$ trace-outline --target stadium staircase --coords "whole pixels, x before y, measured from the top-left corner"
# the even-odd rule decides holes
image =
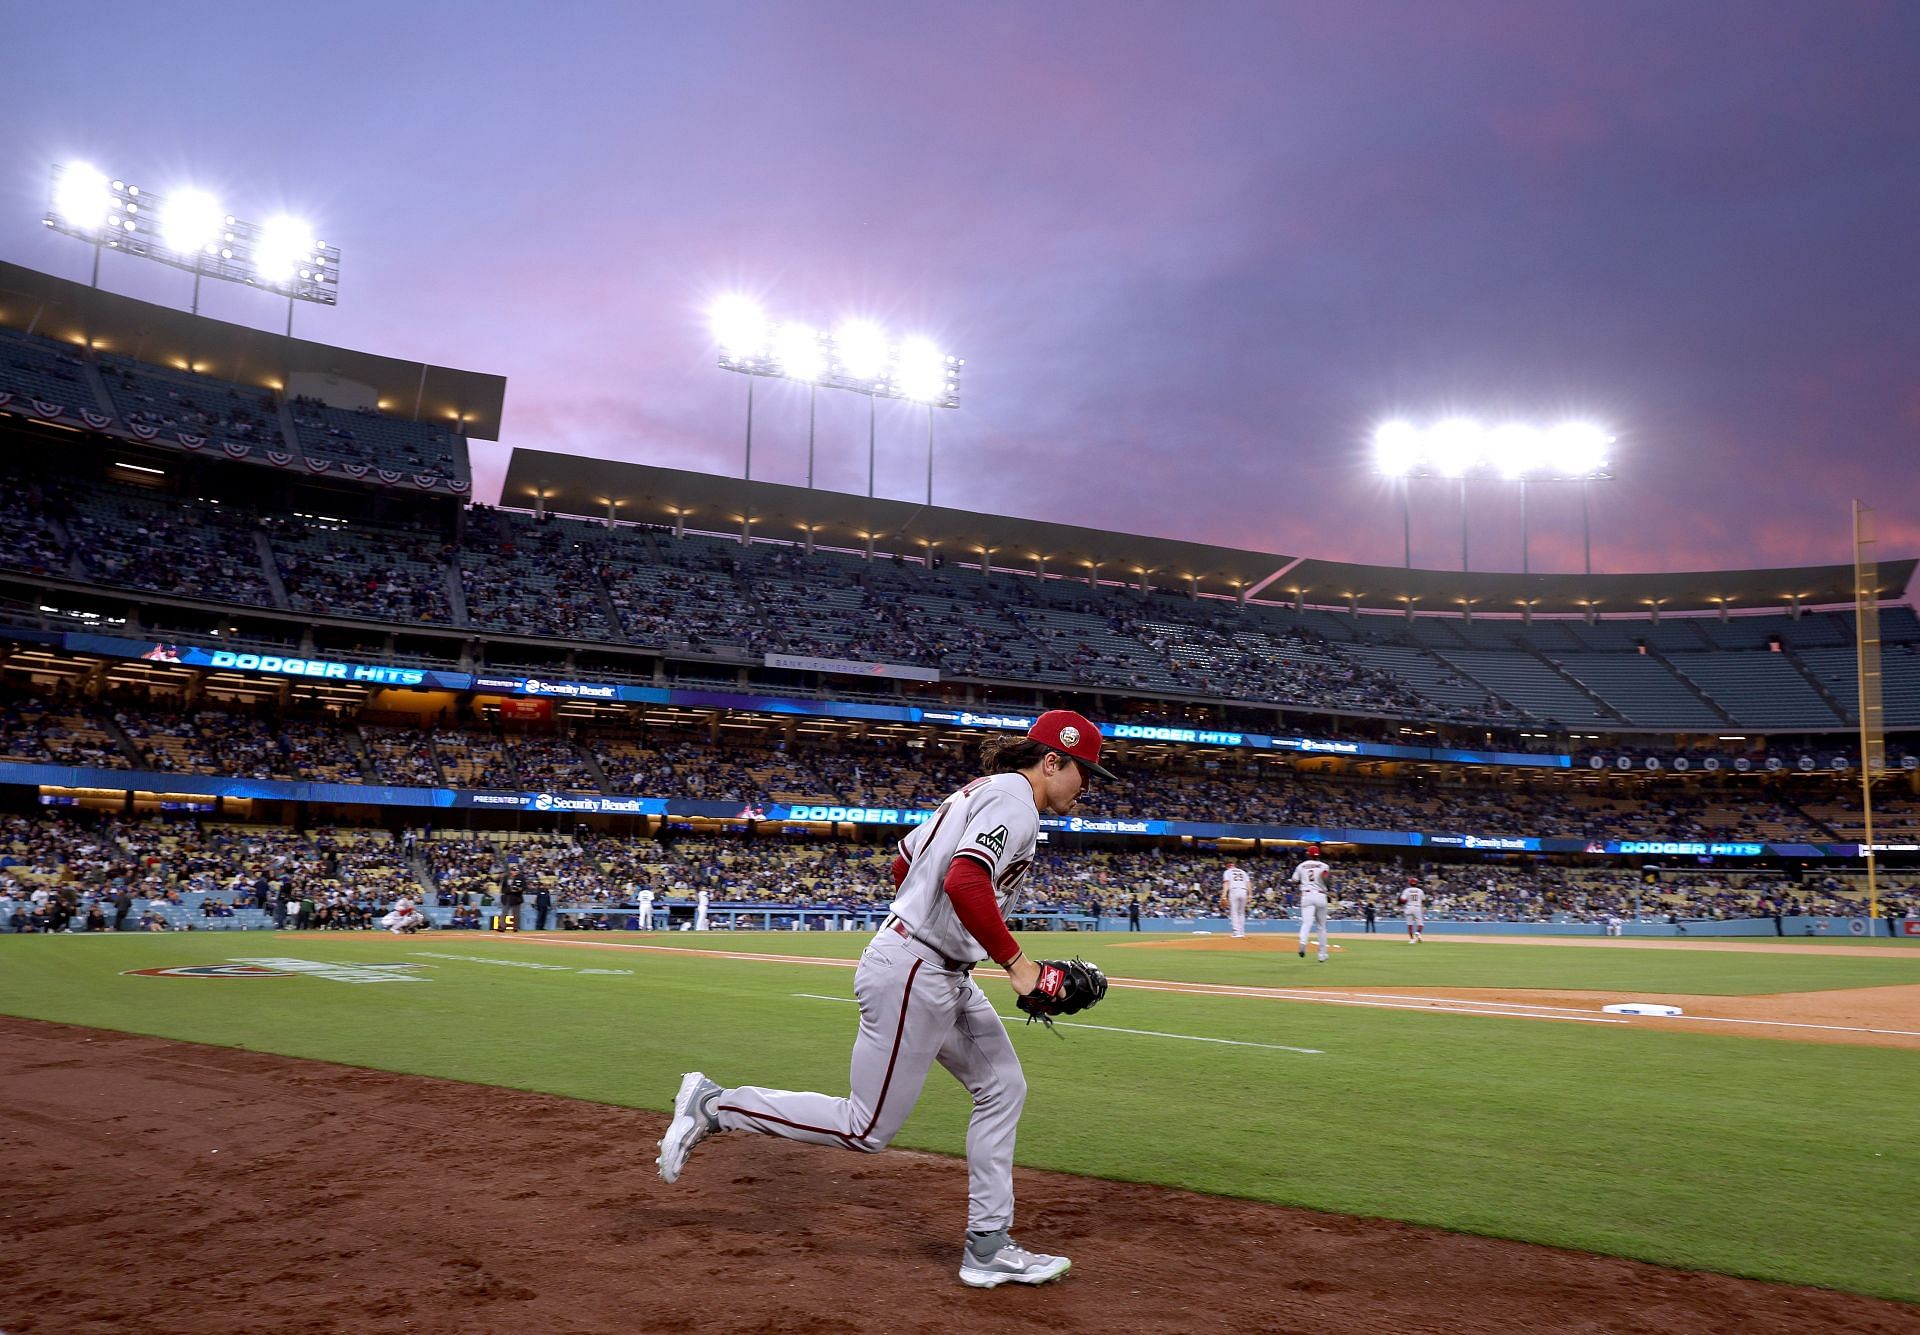
[[[437,891],[431,869],[424,855],[416,844],[415,849],[406,856],[405,863],[406,868],[419,888],[421,905],[433,905],[437,900]]]
[[[138,770],[150,768],[148,763],[133,740],[111,716],[106,709],[89,710],[92,716],[90,720],[98,729],[108,737],[129,761],[132,768]]]
[[[1726,709],[1717,701],[1700,689],[1698,685],[1679,671],[1666,653],[1649,641],[1644,644],[1644,657],[1661,664],[1681,688],[1702,704],[1722,723],[1733,727],[1735,722]]]
[[[585,583],[593,594],[609,626],[617,637],[625,637],[626,631],[613,598],[599,572],[589,568],[585,573]]]
[[[1627,717],[1622,711],[1559,663],[1531,644],[1521,644],[1521,650],[1525,655],[1538,661],[1557,677],[1571,686],[1592,703],[1598,715],[1597,719],[1578,720],[1568,719],[1564,721],[1571,725],[1604,723],[1628,722]]]
[[[597,791],[603,795],[612,795],[616,791],[611,785],[591,746],[584,743],[576,736],[569,736],[566,740],[580,761],[582,767],[591,777]]]
[[[90,349],[80,351],[83,378],[88,389],[95,399],[94,407],[96,411],[111,413],[112,400],[110,396],[95,355]]]
[[[253,536],[263,572],[276,607],[285,610],[290,610],[290,604],[285,586],[275,560],[271,543],[266,531],[256,530]]]
[[[1844,841],[1848,838],[1830,822],[1795,799],[1784,790],[1776,790],[1772,795],[1774,801],[1780,806],[1802,818],[1826,840]]]
[[[423,739],[432,758],[440,786],[447,787],[454,786],[448,776],[449,771],[441,756],[434,733],[428,732],[423,735]]]
[[[275,414],[281,434],[286,442],[285,448],[298,456],[310,453],[302,447],[297,426],[293,418],[289,404],[284,394],[276,391],[272,396],[275,409]]]
[[[1859,721],[1857,706],[1857,697],[1853,704],[1843,702],[1829,687],[1828,683],[1788,644],[1782,644],[1781,656],[1795,668],[1814,690],[1843,721],[1857,725]]]
[[[454,626],[470,627],[464,588],[462,582],[458,559],[441,564],[443,582],[448,597]]]
[[[383,782],[373,758],[368,750],[356,724],[349,719],[341,730],[341,739],[361,772],[363,782],[377,786]]]

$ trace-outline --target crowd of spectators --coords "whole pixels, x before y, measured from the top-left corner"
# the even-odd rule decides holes
[[[369,531],[340,522],[291,515],[274,519],[269,529],[275,561],[292,610],[364,617],[381,621],[450,624],[454,619],[449,598],[445,561],[452,550],[443,539],[420,530]]]
[[[133,769],[133,760],[99,724],[85,701],[62,690],[48,696],[0,694],[0,760],[118,769]]]
[[[210,504],[187,505],[131,488],[102,486],[92,489],[60,516],[87,572],[100,583],[220,602],[273,607],[275,603],[256,538],[259,522],[248,513]]]
[[[424,719],[420,726],[358,725],[348,718],[253,712],[223,701],[188,707],[177,699],[122,692],[97,704],[69,690],[60,695],[0,694],[0,754],[21,761],[131,767],[173,772],[352,783],[367,780],[361,746],[377,781],[389,784],[633,795],[737,803],[742,810],[786,802],[929,809],[975,774],[974,747],[963,739],[741,730],[712,736],[703,728],[458,724]],[[1586,839],[1846,841],[1857,828],[1825,777],[1571,774],[1550,779],[1513,771],[1336,775],[1301,769],[1271,755],[1207,755],[1149,749],[1127,760],[1125,783],[1091,785],[1076,811],[1086,817]],[[1920,826],[1919,808],[1888,797],[1888,830]]]
[[[431,733],[421,728],[362,725],[360,733],[378,779],[385,784],[412,787],[439,787],[445,782],[435,758]]]
[[[359,929],[430,883],[432,902],[474,925],[514,887],[530,901],[544,889],[556,907],[631,907],[648,891],[658,906],[690,903],[703,892],[717,908],[785,905],[856,911],[879,911],[892,899],[892,843],[831,840],[799,832],[739,836],[433,832],[241,825],[175,818],[79,817],[45,814],[0,817],[0,918],[5,930],[158,930],[247,914],[287,927]],[[1398,917],[1399,892],[1414,878],[1425,892],[1428,914],[1437,921],[1646,921],[1864,915],[1867,886],[1851,869],[1792,878],[1778,870],[1665,869],[1649,877],[1637,868],[1579,863],[1471,863],[1335,857],[1328,892],[1336,918]],[[1221,872],[1232,855],[1217,850],[1164,847],[1042,847],[1022,890],[1022,909],[1118,918],[1137,902],[1144,917],[1192,921],[1221,915]],[[1254,851],[1237,858],[1252,877],[1254,916],[1289,917],[1296,850]],[[1879,878],[1883,910],[1891,916],[1920,912],[1920,873],[1893,870]]]

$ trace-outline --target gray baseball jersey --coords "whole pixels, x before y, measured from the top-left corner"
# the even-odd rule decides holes
[[[1038,814],[1031,784],[1018,773],[1004,773],[978,778],[948,797],[934,815],[900,841],[899,848],[909,867],[890,908],[918,939],[952,959],[975,962],[987,953],[965,928],[942,886],[953,859],[966,856],[981,864],[989,872],[1002,918],[1008,913],[1033,859],[1038,830]]]
[[[884,1148],[905,1124],[936,1061],[973,1095],[967,1140],[969,1180],[968,1228],[983,1234],[1010,1227],[1014,1216],[1013,1153],[1027,1086],[1013,1044],[999,1015],[972,977],[970,965],[986,953],[961,924],[943,887],[950,864],[962,856],[979,862],[990,872],[1003,917],[1032,860],[1039,820],[1030,783],[1018,773],[979,778],[947,797],[935,815],[900,842],[909,865],[888,920],[863,953],[853,981],[860,1014],[851,1060],[848,1096],[740,1085],[724,1090],[713,1106],[719,1127],[871,1153]]]

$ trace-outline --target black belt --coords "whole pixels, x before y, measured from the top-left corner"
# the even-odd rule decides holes
[[[974,962],[964,962],[951,959],[945,956],[929,943],[915,935],[897,915],[890,915],[883,925],[883,929],[891,929],[899,935],[916,943],[933,953],[937,961],[947,970],[955,972],[969,972],[974,966]]]

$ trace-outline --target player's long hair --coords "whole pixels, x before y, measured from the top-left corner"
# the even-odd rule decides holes
[[[1040,762],[1050,750],[1043,744],[1028,737],[1004,734],[986,737],[981,746],[981,769],[987,774],[1022,771]]]

